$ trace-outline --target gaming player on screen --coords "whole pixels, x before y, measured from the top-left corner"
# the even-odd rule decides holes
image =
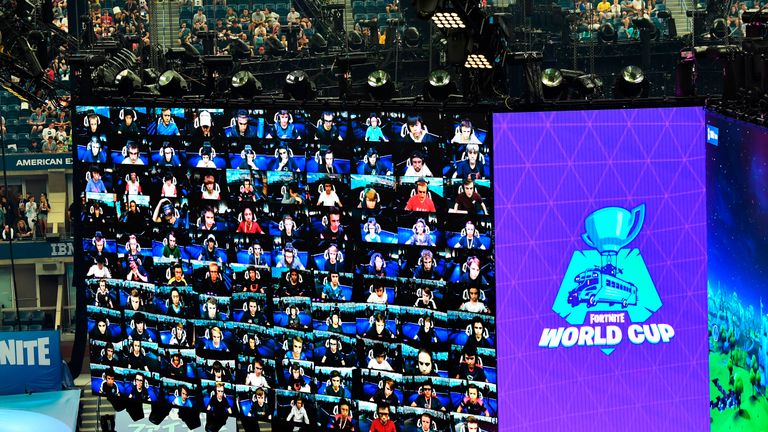
[[[396,427],[394,422],[390,418],[390,409],[388,405],[380,404],[377,407],[377,418],[372,421],[371,425],[370,432],[396,432]]]
[[[458,407],[456,408],[456,412],[462,413],[463,412],[474,415],[491,416],[487,408],[486,408],[482,399],[479,395],[479,389],[477,385],[470,383],[467,389],[466,395]]]
[[[196,291],[200,294],[205,294],[217,296],[226,296],[229,294],[219,272],[219,265],[215,262],[210,262],[208,265],[208,273],[205,278]]]
[[[249,124],[249,116],[247,111],[241,108],[236,114],[233,125],[225,128],[225,134],[227,137],[240,138],[253,138],[257,137],[257,127]],[[202,112],[201,114],[201,126],[202,124]]]
[[[334,206],[338,207],[342,207],[340,199],[334,189],[333,183],[329,180],[324,183],[324,191],[320,193],[319,198],[318,196],[317,206],[325,206],[330,207]]]
[[[294,124],[292,115],[286,110],[281,110],[275,114],[275,122],[267,136],[267,138],[274,138],[282,140],[286,140],[301,139],[301,138]]]
[[[350,410],[349,403],[342,399],[338,405],[338,411],[339,413],[335,415],[333,421],[331,425],[331,429],[349,432],[354,432],[355,430],[352,417],[350,414]]]
[[[102,173],[101,168],[95,166],[90,167],[90,178],[87,183],[85,190],[86,193],[107,193],[106,187],[101,177]]]
[[[325,229],[320,234],[320,239],[326,242],[332,242],[337,244],[340,249],[343,249],[345,244],[348,239],[341,224],[341,212],[338,207],[334,207],[329,210],[328,219],[328,223]]]
[[[315,138],[320,144],[330,145],[337,141],[342,141],[339,129],[334,122],[334,112],[323,112],[320,126],[316,129]],[[321,170],[321,172],[326,172],[325,170]]]
[[[478,364],[479,358],[477,354],[476,348],[466,346],[463,350],[462,362],[459,368],[459,370],[455,378],[470,381],[488,382],[484,369]]]
[[[134,384],[128,396],[129,399],[139,402],[147,403],[151,401],[145,382],[146,378],[143,374],[136,372],[134,380]]]
[[[419,391],[419,395],[411,405],[413,407],[435,410],[445,411],[445,408],[441,402],[433,391],[433,384],[431,378],[422,384]],[[422,417],[422,423],[424,421]]]
[[[406,204],[405,211],[435,212],[436,210],[434,203],[429,195],[428,186],[428,181],[423,177],[416,180],[416,186],[414,195],[410,197]]]
[[[209,111],[201,111],[198,116],[197,122],[195,122],[199,124],[199,127],[195,128],[192,133],[192,138],[198,141],[208,141],[212,140],[215,136],[215,130],[212,126],[212,117]]]
[[[368,175],[392,175],[391,170],[388,169],[380,159],[378,151],[374,147],[370,147],[368,150],[364,159],[365,163],[363,167],[363,174]]]
[[[157,122],[156,133],[157,135],[176,136],[180,135],[180,131],[175,123],[172,118],[171,111],[169,108],[161,108],[161,115]]]
[[[89,163],[106,163],[107,155],[106,151],[103,151],[102,146],[97,137],[93,136],[90,141],[86,146],[88,151],[86,153],[82,158],[82,162]]]
[[[475,214],[487,215],[488,211],[482,198],[476,190],[475,187],[474,180],[468,178],[463,180],[462,191],[456,196],[455,204],[453,208],[449,210],[450,213]]]
[[[421,262],[414,270],[414,278],[418,279],[441,280],[442,278],[436,268],[432,251],[425,249],[421,253]]]
[[[414,151],[411,155],[409,159],[410,164],[408,166],[403,176],[422,177],[432,177],[433,175],[430,169],[429,169],[424,161],[424,154],[418,151]]]
[[[340,351],[339,351],[341,343],[340,338],[333,336],[327,339],[327,349],[325,354],[322,358],[320,362],[323,366],[336,367],[345,367],[344,354]]]
[[[480,156],[479,148],[479,144],[468,144],[466,147],[466,159],[457,162],[456,166],[456,170],[453,175],[453,178],[466,179],[473,179],[473,180],[485,178],[484,169],[484,164],[478,160]]]
[[[471,323],[471,334],[468,338],[465,344],[465,349],[474,349],[475,351],[479,348],[492,348],[492,343],[487,339],[488,332],[481,317],[476,316]]]
[[[389,378],[385,378],[382,382],[382,387],[371,397],[370,401],[379,404],[392,405],[397,406],[400,402],[397,396],[394,392],[395,390],[396,384],[393,379]],[[382,358],[384,355],[384,350],[382,347],[381,350]]]
[[[429,134],[427,128],[424,124],[423,119],[420,115],[409,115],[406,120],[406,124],[407,130],[403,130],[403,135],[405,143],[415,143],[432,144],[437,142],[436,136]]]

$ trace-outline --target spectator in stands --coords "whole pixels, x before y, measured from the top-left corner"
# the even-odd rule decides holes
[[[114,25],[114,21],[112,17],[109,13],[107,9],[103,9],[101,18],[101,22],[102,26],[112,26]]]
[[[47,122],[47,116],[43,112],[41,107],[37,107],[30,117],[27,123],[31,125],[31,135],[41,134]]]
[[[244,9],[239,19],[240,24],[243,29],[249,28],[251,23],[251,15],[248,9]]]
[[[128,13],[129,15],[133,15],[133,14],[138,12],[139,8],[138,4],[133,0],[125,0],[125,4],[122,9]]]
[[[622,14],[622,8],[619,2],[619,0],[613,0],[613,4],[611,6],[610,10],[611,14],[611,18],[614,19],[620,18]]]
[[[71,124],[66,110],[62,110],[58,112],[58,115],[55,121],[54,120],[54,125],[58,128],[64,127],[65,129],[69,127]]]
[[[39,144],[36,140],[33,140],[30,145],[29,149],[30,153],[40,153],[42,150]]]
[[[265,7],[264,11],[266,22],[271,25],[275,25],[274,24],[276,21],[279,25],[279,14],[273,11],[266,7]]]
[[[48,202],[47,197],[45,193],[41,193],[40,197],[40,201],[37,218],[40,231],[45,238],[47,231],[47,224],[48,214],[51,209],[50,205]]]
[[[187,22],[181,22],[181,26],[178,35],[178,45],[182,45],[186,43],[191,43],[192,35],[191,30],[187,26]]]
[[[233,25],[234,23],[238,21],[238,18],[233,8],[229,7],[227,10],[225,17],[225,20],[228,27]]]
[[[25,216],[27,220],[28,225],[30,228],[34,228],[36,224],[37,220],[38,206],[35,201],[35,197],[33,195],[29,197],[29,200],[26,205],[26,212]]]
[[[598,12],[601,19],[601,20],[610,19],[611,17],[611,4],[607,1],[609,0],[602,0],[598,3],[597,8],[597,12]]]
[[[15,240],[16,238],[14,230],[8,225],[4,225],[2,232],[2,240],[7,241]]]
[[[31,229],[27,225],[24,219],[19,218],[16,224],[16,234],[19,239],[29,238],[33,238],[33,233]]]
[[[68,143],[63,140],[57,135],[55,146],[55,153],[68,153],[70,150]]]
[[[204,13],[202,8],[201,7],[193,17],[192,23],[194,30],[198,31],[201,30],[201,26],[205,25],[207,22],[207,18],[205,14]]]
[[[290,7],[290,11],[287,15],[287,22],[292,23],[300,19],[300,14],[296,11],[294,7]]]
[[[7,132],[6,123],[4,116],[0,115],[0,135],[5,136]]]
[[[43,140],[47,140],[49,136],[54,137],[55,137],[56,133],[56,130],[53,122],[50,122],[41,132]]]

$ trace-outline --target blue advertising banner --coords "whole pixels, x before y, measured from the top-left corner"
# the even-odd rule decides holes
[[[23,171],[72,168],[72,158],[71,153],[53,154],[32,153],[34,154],[10,154],[6,155],[5,161],[0,161],[0,168],[5,162],[5,168],[9,171]]]
[[[31,259],[55,257],[71,257],[74,252],[74,245],[70,242],[55,242],[41,241],[22,240],[13,242],[13,255],[15,260],[26,259]],[[7,242],[0,245],[0,260],[5,259],[10,259],[10,249],[11,245]]]
[[[31,331],[29,332],[0,332],[0,395],[18,394],[30,392],[61,390],[61,367],[60,336],[58,332],[52,331]]]

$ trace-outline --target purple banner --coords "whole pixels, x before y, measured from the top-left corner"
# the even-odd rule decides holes
[[[496,232],[499,352],[499,430],[562,431],[592,431],[607,428],[625,431],[709,430],[708,399],[706,265],[706,223],[704,111],[699,108],[499,114],[494,116]]]

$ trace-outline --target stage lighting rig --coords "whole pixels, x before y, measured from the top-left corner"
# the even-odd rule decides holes
[[[169,70],[161,74],[157,84],[157,88],[161,95],[173,97],[180,97],[184,95],[189,91],[189,87],[187,81],[177,72],[173,70]]]
[[[284,87],[284,96],[286,99],[305,100],[310,100],[314,98],[316,91],[316,86],[311,80],[308,74],[302,70],[294,70],[286,76]]]
[[[231,82],[231,91],[233,95],[242,98],[250,98],[261,94],[263,90],[261,82],[255,78],[255,77],[250,71],[240,71],[233,75]]]
[[[118,73],[114,83],[120,96],[130,96],[136,91],[141,89],[142,85],[142,80],[136,73],[129,69],[125,69]]]
[[[436,12],[432,18],[432,20],[437,27],[441,29],[461,28],[462,29],[466,28],[466,24],[459,14],[454,11],[447,11],[443,12]]]
[[[491,63],[488,59],[485,54],[469,54],[466,61],[464,65],[465,68],[474,69],[492,69],[493,67]]]
[[[395,87],[390,75],[385,70],[377,70],[372,72],[368,75],[367,82],[368,93],[373,100],[390,100],[394,95],[395,91]]]
[[[614,98],[618,99],[629,98],[631,99],[648,97],[649,91],[649,83],[643,70],[637,66],[631,65],[623,68],[619,75],[617,75],[614,90]]]
[[[448,71],[441,69],[430,72],[424,91],[424,99],[428,101],[444,101],[457,92],[457,87]]]
[[[328,44],[325,38],[319,33],[314,33],[310,39],[309,44],[310,51],[315,54],[320,54],[326,52],[328,48]]]

